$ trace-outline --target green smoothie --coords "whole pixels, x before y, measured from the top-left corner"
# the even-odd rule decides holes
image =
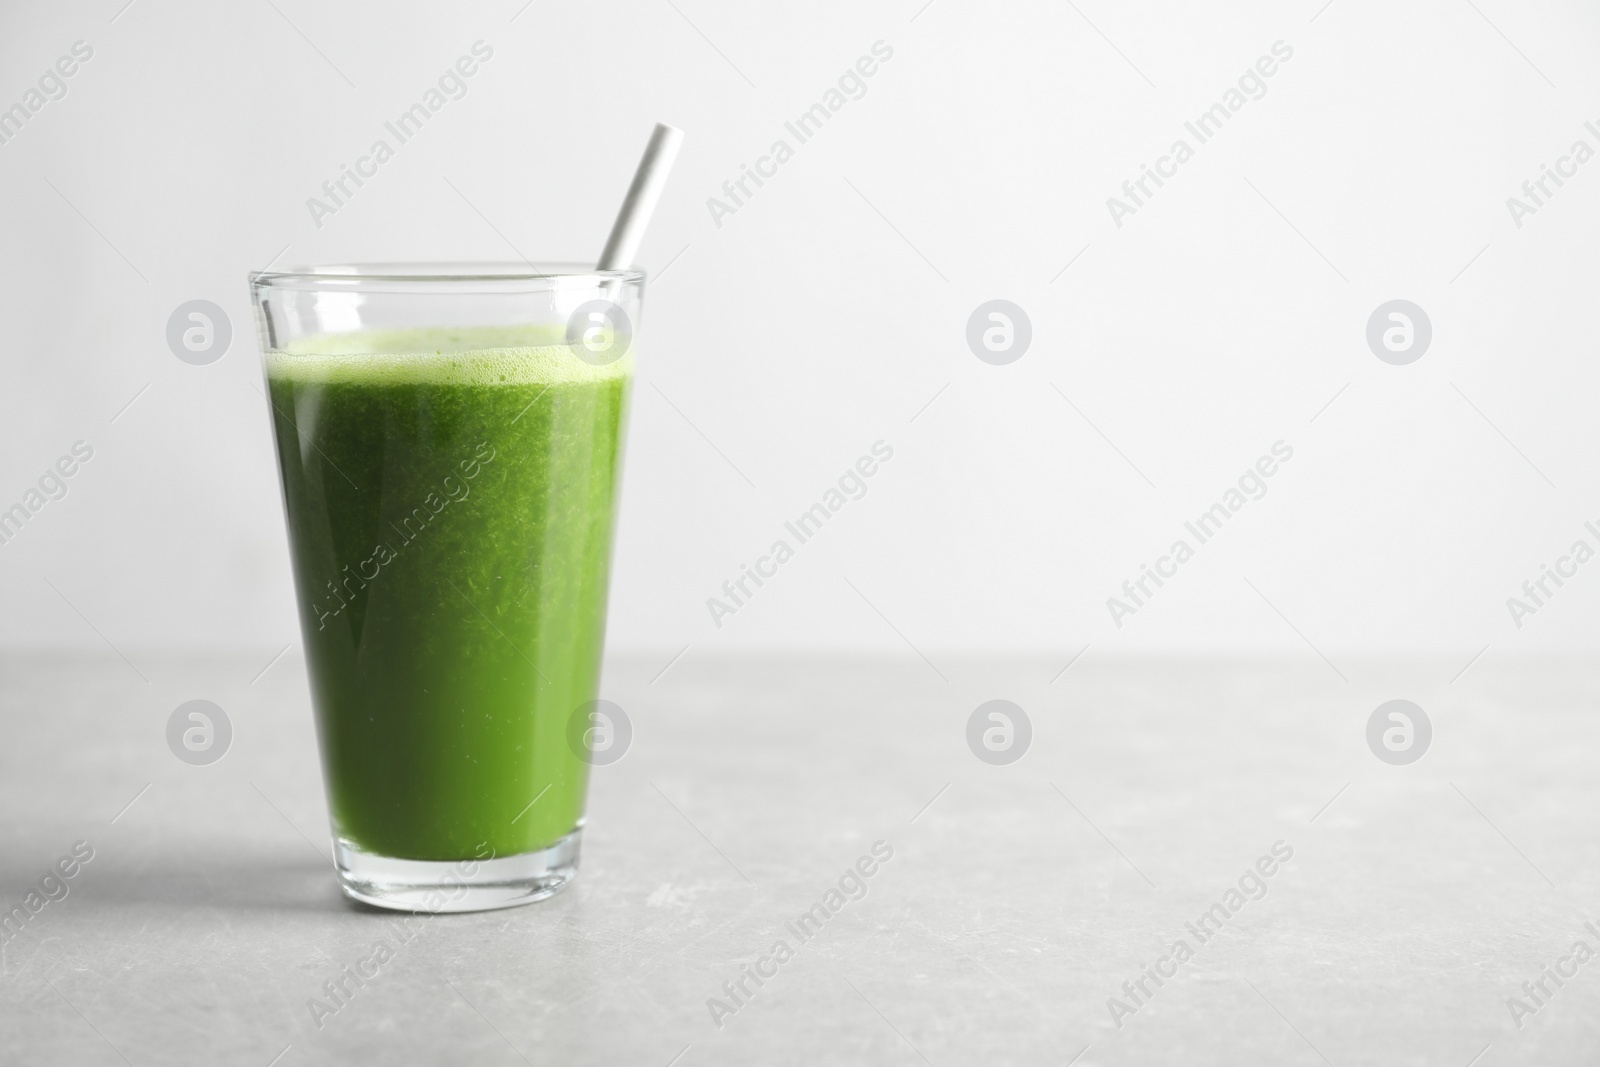
[[[578,359],[554,331],[533,326],[369,332],[312,337],[267,354],[267,370],[299,603],[332,817],[338,834],[360,851],[402,859],[439,861],[523,853],[547,847],[582,824],[589,766],[567,743],[569,716],[598,694],[623,419],[632,375],[632,357],[599,367]]]

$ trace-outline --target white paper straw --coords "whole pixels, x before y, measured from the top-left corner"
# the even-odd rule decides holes
[[[658,123],[655,127],[634,176],[604,249],[597,264],[597,270],[613,270],[631,267],[646,228],[666,183],[683,139],[683,131],[666,124]]]

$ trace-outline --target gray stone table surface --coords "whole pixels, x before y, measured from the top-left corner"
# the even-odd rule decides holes
[[[293,651],[258,676],[270,653],[252,657],[3,658],[0,669],[0,908],[22,906],[43,881],[55,894],[0,947],[0,1062],[7,1064],[640,1064],[1189,1064],[1477,1065],[1593,1063],[1600,1054],[1600,969],[1575,942],[1600,950],[1600,807],[1600,671],[1586,663],[1496,661],[1417,661],[1326,664],[1315,657],[1259,663],[1081,661],[1056,678],[1061,662],[717,660],[693,651],[656,678],[666,659],[609,664],[604,693],[630,713],[635,737],[624,759],[594,772],[581,875],[567,893],[527,908],[416,920],[405,934],[391,915],[345,903],[335,888],[304,668]],[[192,697],[217,701],[235,727],[227,756],[209,767],[182,764],[165,746],[167,716]],[[1434,730],[1426,757],[1406,767],[1381,763],[1365,740],[1372,710],[1398,696],[1426,708]],[[969,715],[993,697],[1016,701],[1034,728],[1027,755],[1007,767],[980,762],[965,741]],[[331,1015],[307,1006],[381,940],[392,956]],[[893,855],[846,898],[827,894],[875,843]],[[782,941],[792,952],[737,1000],[723,989]],[[58,886],[45,877],[81,841],[93,857]],[[802,941],[789,926],[819,902],[830,917]]]

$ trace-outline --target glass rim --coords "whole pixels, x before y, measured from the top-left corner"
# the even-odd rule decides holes
[[[563,285],[591,288],[609,283],[640,284],[647,274],[642,268],[601,270],[584,263],[552,261],[537,263],[525,261],[399,261],[391,262],[354,262],[302,266],[249,272],[248,279],[252,289],[375,291],[392,285],[425,286],[487,285],[497,289],[537,289]]]

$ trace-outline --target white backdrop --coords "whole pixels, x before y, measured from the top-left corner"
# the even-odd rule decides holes
[[[40,104],[0,150],[6,249],[0,259],[0,509],[19,502],[78,440],[94,454],[0,551],[0,642],[17,647],[279,646],[298,637],[245,272],[265,265],[410,258],[587,259],[596,255],[653,121],[685,129],[686,148],[640,257],[651,272],[614,581],[611,644],[621,650],[1011,651],[1053,656],[1280,652],[1303,657],[1422,651],[1469,658],[1586,649],[1600,621],[1600,562],[1583,566],[1517,627],[1506,601],[1600,523],[1593,335],[1600,161],[1583,165],[1517,226],[1506,201],[1582,141],[1600,150],[1600,74],[1592,60],[1600,14],[1578,2],[1474,0],[980,4],[962,0],[752,6],[717,0],[420,4],[102,0],[56,5],[6,3],[0,46],[0,106]],[[736,614],[715,625],[706,603],[880,439],[894,458]],[[1119,628],[1106,605],[1202,513],[1280,440],[1294,457]],[[334,215],[314,221],[305,201],[359,156],[479,40],[493,55]],[[179,362],[163,337],[172,309],[193,298],[222,305],[236,334],[224,359],[205,367]],[[1413,300],[1432,321],[1431,347],[1409,366],[1380,362],[1366,342],[1368,316],[1391,299]],[[996,297],[1025,309],[1033,343],[1015,364],[990,366],[968,350],[967,317]],[[892,54],[804,145],[785,129],[877,44]],[[1277,44],[1292,52],[1204,145],[1187,128]],[[1182,138],[1195,153],[1119,227],[1106,203]],[[716,218],[707,201],[784,138],[795,152],[734,214]],[[79,40],[93,52],[68,78],[26,95]]]

